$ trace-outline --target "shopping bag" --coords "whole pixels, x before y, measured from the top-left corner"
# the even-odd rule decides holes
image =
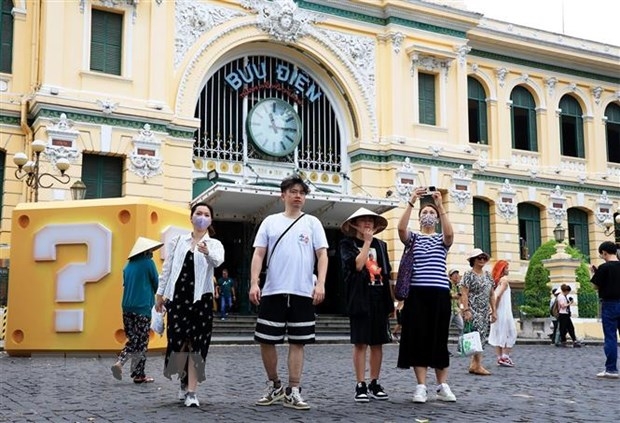
[[[154,305],[152,309],[151,324],[151,328],[153,331],[161,336],[164,332],[164,326],[165,328],[164,322],[165,308],[164,311],[160,313],[156,311],[155,307]]]
[[[462,356],[470,356],[474,354],[483,352],[480,335],[478,331],[473,331],[471,332],[465,333],[459,337],[459,342],[460,352]]]

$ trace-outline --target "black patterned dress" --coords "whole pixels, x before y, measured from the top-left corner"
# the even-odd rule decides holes
[[[186,381],[187,357],[191,355],[196,369],[198,382],[205,381],[205,362],[211,341],[213,318],[213,293],[205,293],[198,302],[194,302],[195,277],[194,270],[194,253],[190,250],[186,255],[181,272],[175,286],[173,298],[166,303],[168,325],[167,329],[168,345],[165,358],[164,376],[170,379],[176,373],[182,381]]]
[[[487,343],[490,330],[490,314],[491,316],[490,301],[494,283],[490,274],[486,270],[482,275],[477,274],[471,270],[465,272],[459,286],[469,289],[468,298],[468,307],[472,314],[472,328],[480,333],[481,342],[483,346]]]

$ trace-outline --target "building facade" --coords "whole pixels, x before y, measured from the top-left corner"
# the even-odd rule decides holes
[[[185,207],[198,200],[214,205],[217,231],[229,253],[226,265],[242,281],[247,281],[251,243],[257,225],[265,215],[280,210],[278,182],[293,171],[305,176],[312,188],[305,210],[318,216],[328,229],[331,259],[337,260],[338,225],[360,205],[385,214],[391,224],[381,237],[389,243],[394,269],[402,250],[395,226],[412,186],[434,186],[441,191],[456,234],[448,263],[465,270],[468,253],[476,246],[488,251],[494,259],[509,259],[515,283],[523,282],[529,256],[561,226],[569,243],[593,258],[601,241],[615,238],[608,224],[620,208],[620,48],[489,19],[449,1],[453,8],[433,1],[372,0],[190,0],[168,1],[106,0],[52,1],[2,0],[0,76],[0,163],[2,167],[0,243],[4,246],[2,257],[9,257],[12,209],[22,201],[70,201],[69,186],[40,174],[42,188],[33,190],[24,183],[13,159],[19,151],[34,160],[33,140],[44,141],[39,172],[59,176],[56,165],[69,162],[66,174],[87,184],[87,198],[146,197]],[[326,312],[341,308],[338,266],[332,264],[327,287],[335,301],[326,305]]]

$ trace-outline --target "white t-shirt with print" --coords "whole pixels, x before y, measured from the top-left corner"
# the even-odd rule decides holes
[[[314,288],[313,275],[315,260],[315,251],[328,246],[324,229],[321,223],[316,217],[306,214],[300,219],[295,224],[281,239],[274,250],[274,245],[280,236],[296,219],[286,217],[282,212],[269,216],[261,223],[254,242],[254,247],[267,247],[267,259],[274,253],[268,265],[266,282],[261,295],[290,294],[311,297]]]

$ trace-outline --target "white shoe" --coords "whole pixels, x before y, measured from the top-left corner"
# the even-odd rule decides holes
[[[447,383],[443,383],[439,385],[438,385],[436,390],[437,394],[437,399],[442,401],[449,402],[456,402],[456,398],[454,394],[452,392],[450,388]]]
[[[415,390],[412,401],[415,403],[426,403],[427,399],[427,390],[426,386],[422,384],[418,384],[415,389]]]
[[[612,372],[604,371],[597,374],[597,377],[602,378],[607,378],[616,379],[620,378],[620,376],[618,372]]]
[[[187,390],[183,388],[179,388],[178,393],[178,398],[180,401],[184,401],[186,397],[187,391]]]
[[[297,387],[291,387],[290,392],[288,387],[286,391],[288,392],[284,397],[283,403],[284,407],[293,408],[299,410],[309,410],[310,406],[304,400],[301,396],[300,391],[301,393],[301,388]]]
[[[186,396],[185,397],[185,406],[188,407],[199,407],[200,405],[195,393],[193,392],[187,392]]]

